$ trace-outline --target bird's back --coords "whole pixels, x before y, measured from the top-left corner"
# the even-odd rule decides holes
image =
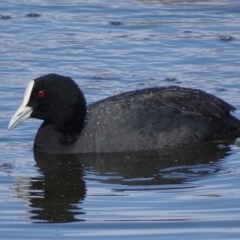
[[[235,110],[231,105],[216,97],[199,90],[177,87],[161,87],[129,92],[114,96],[92,104],[88,108],[88,112],[87,123],[78,141],[83,151],[92,152],[104,152],[150,150],[166,147],[177,147],[193,145],[211,140],[222,136],[235,129],[240,127],[240,121],[229,114]]]

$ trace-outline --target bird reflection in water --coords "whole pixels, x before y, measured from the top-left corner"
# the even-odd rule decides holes
[[[84,214],[79,207],[79,203],[85,198],[86,192],[86,187],[85,182],[83,179],[83,170],[81,165],[74,156],[58,156],[40,155],[35,152],[35,158],[39,171],[42,175],[43,178],[31,179],[31,187],[29,188],[30,202],[30,206],[37,209],[31,210],[34,215],[30,218],[34,219],[43,220],[54,223],[58,222],[60,223],[65,222],[84,221],[80,218],[76,218],[76,215]]]
[[[123,191],[141,189],[141,191],[150,186],[150,189],[157,189],[161,192],[162,188],[186,188],[188,182],[197,180],[204,176],[211,174],[220,170],[217,161],[230,154],[229,147],[220,148],[216,145],[207,145],[196,148],[182,149],[167,149],[156,152],[107,153],[103,154],[56,155],[46,155],[35,152],[36,165],[42,177],[36,177],[29,179],[27,198],[29,203],[31,218],[35,222],[62,223],[66,222],[83,221],[85,212],[81,207],[81,202],[83,202],[86,196],[86,181],[93,181],[84,174],[91,170],[91,176],[96,175],[95,181],[102,183],[107,183],[114,184]],[[204,171],[198,171],[200,163],[204,165]],[[26,182],[22,188],[26,193]],[[19,186],[17,191],[21,193],[21,186]]]

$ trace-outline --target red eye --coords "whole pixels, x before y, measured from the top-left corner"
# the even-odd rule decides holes
[[[39,92],[38,90],[37,97],[41,97],[39,98],[44,97],[45,94],[44,91],[40,90]]]

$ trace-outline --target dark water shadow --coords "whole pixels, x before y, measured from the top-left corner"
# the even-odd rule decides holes
[[[93,179],[103,183],[127,185],[129,190],[134,190],[134,186],[141,186],[141,191],[143,186],[153,186],[155,190],[157,185],[160,190],[163,185],[171,185],[182,184],[188,182],[195,181],[203,176],[217,172],[221,170],[216,163],[220,160],[230,155],[230,147],[224,145],[212,144],[191,148],[165,149],[160,151],[144,152],[111,153],[106,154],[92,154],[79,156],[79,160],[83,164],[85,171],[90,171],[95,174],[96,178]],[[128,187],[132,185],[132,189]],[[86,175],[86,180],[89,178]],[[122,190],[126,190],[123,187]]]
[[[65,155],[47,155],[39,153],[34,154],[39,173],[42,177],[31,178],[29,181],[28,195],[29,207],[34,208],[29,211],[31,213],[33,222],[59,223],[79,221],[84,221],[84,214],[86,214],[81,208],[81,203],[84,199],[87,191],[85,181],[91,181],[90,176],[96,176],[95,181],[114,184],[123,186],[123,191],[125,186],[133,188],[137,186],[142,188],[149,186],[153,189],[158,188],[159,190],[163,186],[180,187],[185,183],[191,181],[197,181],[196,176],[200,179],[202,174],[209,175],[213,173],[212,166],[214,165],[214,172],[218,171],[218,161],[230,155],[230,148],[226,147],[220,148],[216,145],[207,145],[196,148],[171,150],[167,149],[163,151],[155,152],[142,152],[95,154]],[[196,171],[200,166],[204,166],[204,171]],[[182,172],[181,177],[175,173]],[[194,178],[192,173],[194,170]]]
[[[86,187],[84,179],[83,181],[84,174],[82,166],[75,157],[64,156],[56,157],[57,156],[40,155],[36,154],[35,156],[36,164],[42,177],[34,178],[30,178],[29,197],[30,207],[36,208],[29,211],[33,215],[30,219],[37,220],[45,220],[45,222],[54,223],[72,222],[79,221],[85,221],[82,219],[76,218],[76,215],[86,214],[76,205],[86,197]]]

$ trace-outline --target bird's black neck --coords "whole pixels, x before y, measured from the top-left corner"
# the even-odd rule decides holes
[[[74,104],[71,108],[61,112],[61,116],[60,117],[56,117],[51,123],[55,126],[57,131],[61,133],[62,137],[59,142],[64,145],[69,145],[75,142],[79,137],[82,130],[84,126],[87,110],[86,106],[86,102],[84,97],[82,94],[82,98],[79,98],[79,101]]]

